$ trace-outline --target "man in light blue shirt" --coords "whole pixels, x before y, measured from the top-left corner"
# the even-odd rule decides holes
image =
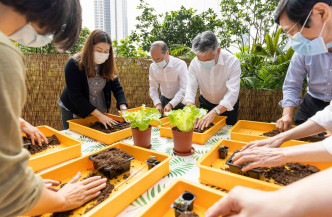
[[[283,86],[283,100],[278,103],[283,107],[283,113],[281,118],[277,122],[277,129],[284,131],[290,129],[292,125],[293,109],[300,105],[300,107],[297,112],[294,119],[295,125],[299,125],[305,122],[319,111],[323,110],[329,104],[332,99],[332,52],[313,56],[305,56],[295,53],[291,61]],[[308,82],[307,92],[301,100],[300,96],[305,76],[307,76],[307,84]]]

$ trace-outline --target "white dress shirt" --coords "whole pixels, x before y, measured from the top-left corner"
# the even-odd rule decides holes
[[[331,100],[330,104],[321,111],[317,112],[313,117],[309,118],[309,120],[313,121],[327,130],[327,131],[332,132],[332,102]]]
[[[175,57],[169,55],[169,62],[165,68],[159,68],[156,64],[152,63],[149,70],[149,80],[150,86],[149,90],[151,99],[153,100],[154,106],[161,103],[159,96],[158,89],[160,85],[161,94],[168,99],[173,99],[169,103],[174,107],[178,105],[183,99],[185,94],[187,79],[187,71],[188,71],[186,62]]]
[[[241,68],[239,60],[233,55],[226,51],[221,50],[218,61],[211,69],[207,69],[202,66],[196,56],[190,64],[188,74],[188,79],[185,97],[184,102],[191,103],[195,104],[195,99],[197,91],[198,85],[200,88],[200,92],[202,96],[212,104],[218,104],[223,106],[229,111],[233,110],[233,107],[236,103],[238,99],[240,88],[240,84]]]

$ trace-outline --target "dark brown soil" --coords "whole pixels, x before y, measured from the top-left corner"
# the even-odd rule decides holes
[[[96,130],[106,133],[112,133],[125,129],[130,128],[130,123],[122,122],[118,122],[116,125],[108,126],[108,128],[107,130],[103,124],[99,122],[92,123],[89,127]]]
[[[180,214],[179,217],[199,217],[199,215],[194,212],[184,212]]]
[[[210,125],[202,130],[197,128],[194,129],[194,132],[199,133],[203,133],[215,125],[212,123],[210,123]]]
[[[89,212],[92,209],[107,199],[112,192],[114,188],[114,185],[109,183],[109,182],[107,179],[106,186],[103,190],[102,190],[100,195],[96,198],[91,201],[96,201],[96,203],[95,203],[90,207],[85,210],[85,213]],[[98,175],[96,174],[92,174],[87,178],[92,177]]]
[[[300,164],[301,163],[288,163],[285,165],[289,168],[287,169],[284,164],[284,166],[274,167],[265,171],[264,176],[269,179],[271,178],[275,180],[277,184],[283,185],[287,185],[299,180],[303,178],[318,172],[320,171],[319,169],[313,166]]]
[[[260,136],[272,137],[277,135],[281,133],[277,130],[272,130],[272,131],[264,133],[261,135]]]
[[[41,152],[45,150],[51,146],[61,145],[60,144],[60,140],[59,142],[58,138],[54,135],[50,137],[47,137],[49,143],[47,144],[44,143],[44,141],[42,141],[42,146],[39,146],[37,140],[35,140],[35,145],[28,145],[27,148],[31,155]],[[29,142],[31,143],[31,140],[29,138],[25,137],[23,137],[23,143],[26,144]]]
[[[176,201],[174,203],[174,208],[176,208],[180,210],[183,210],[187,208],[187,205],[185,201],[182,202],[184,203],[180,203]]]
[[[112,149],[103,151],[99,153],[94,157],[92,158],[94,162],[98,164],[99,166],[100,167],[94,169],[100,170],[104,169],[106,167],[111,166],[115,166],[120,165],[127,161],[128,159],[132,157],[132,156],[121,150],[116,148]]]

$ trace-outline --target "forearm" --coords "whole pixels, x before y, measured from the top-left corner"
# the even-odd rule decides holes
[[[21,131],[23,126],[24,128],[26,121],[24,119],[20,118],[19,119]]]
[[[48,189],[44,186],[44,188],[40,199],[35,207],[25,214],[25,215],[30,216],[34,216],[41,215],[47,213],[51,213],[55,212],[66,211],[66,205],[65,198],[60,195],[59,193],[52,191]]]
[[[288,107],[284,107],[283,110],[282,116],[289,115],[291,117],[293,117],[294,108],[296,107],[286,106]]]
[[[309,120],[304,123],[288,131],[282,133],[276,136],[276,139],[281,139],[283,142],[291,140],[296,139],[302,138],[317,134],[325,131],[325,129],[321,126],[314,122],[310,120]]]
[[[227,111],[227,108],[221,105],[219,105],[215,107],[220,110],[221,114]]]
[[[100,110],[95,109],[91,114],[92,115],[99,119],[99,118],[103,116],[104,114],[99,111]]]
[[[289,210],[289,214],[294,217],[315,216],[331,216],[332,210],[331,203],[332,205],[332,196],[331,198],[332,190],[331,180],[332,178],[332,168],[331,168],[324,171],[317,173],[285,187],[275,192],[275,200],[283,200],[285,205],[284,209],[285,208]]]
[[[282,148],[284,155],[285,163],[292,162],[328,162],[332,161],[332,156],[326,149],[323,143],[324,142],[318,142],[314,143],[306,144]]]

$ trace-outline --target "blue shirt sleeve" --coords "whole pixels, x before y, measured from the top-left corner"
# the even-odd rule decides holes
[[[305,77],[308,73],[305,67],[305,57],[302,55],[295,53],[292,58],[291,61],[290,65],[287,72],[283,86],[283,99],[279,103],[280,106],[285,107],[296,107],[303,101],[300,97],[301,92],[303,84],[303,81]]]

